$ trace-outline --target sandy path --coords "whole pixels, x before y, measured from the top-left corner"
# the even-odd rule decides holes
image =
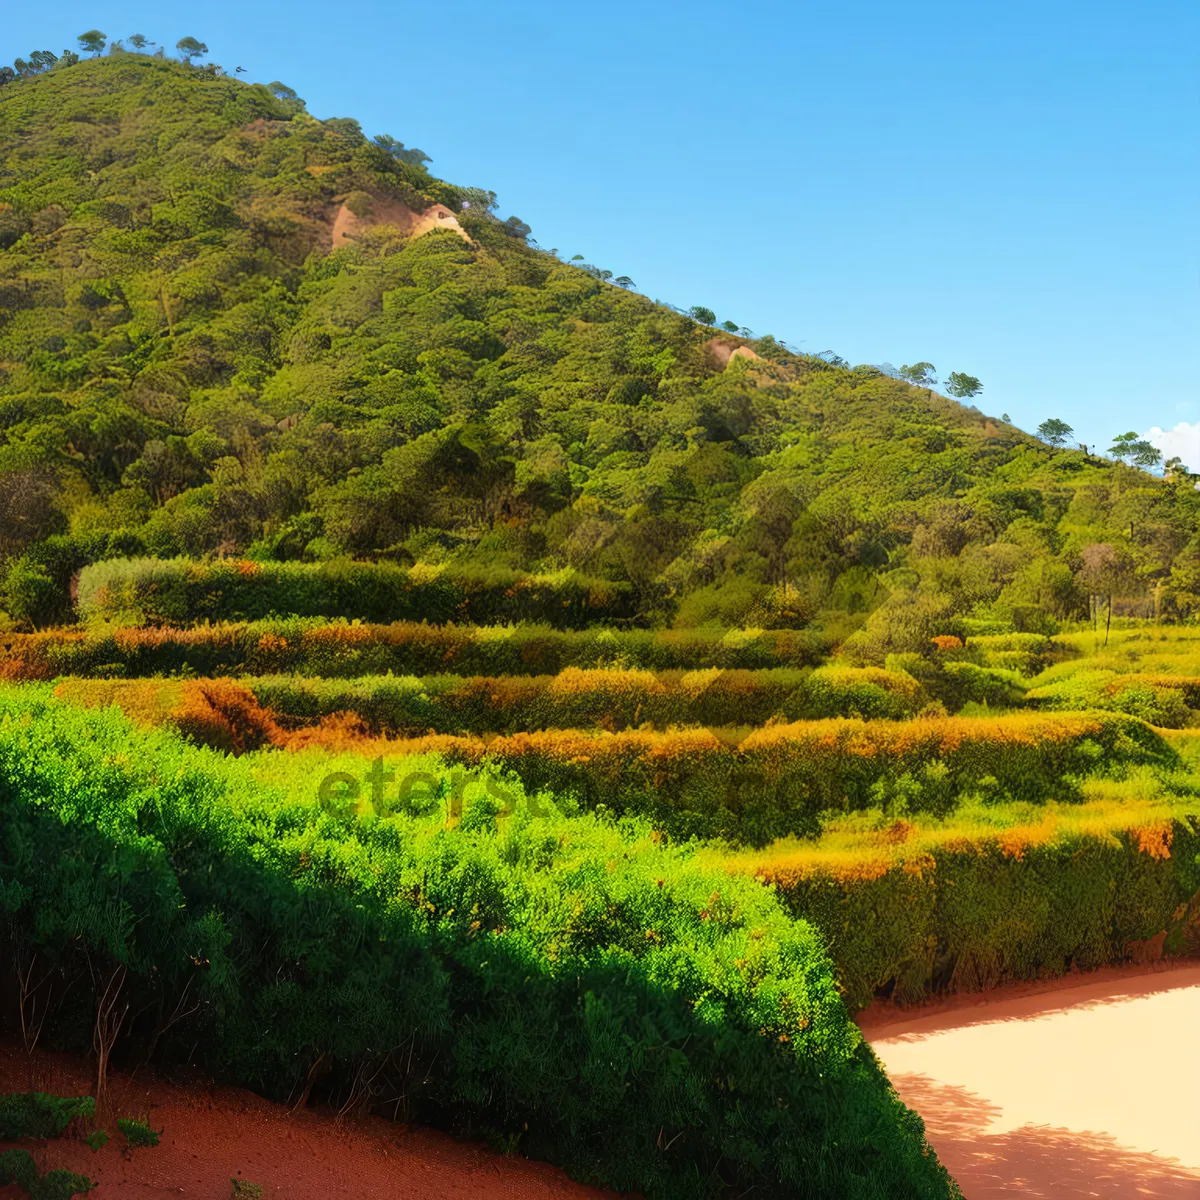
[[[1155,969],[1109,970],[1045,985],[1000,989],[985,999],[972,995],[906,1014],[880,1007],[863,1013],[860,1022],[904,1101],[923,1115],[933,1145],[969,1200],[1025,1197],[1034,1200],[1200,1200],[1200,966],[1193,963]]]
[[[60,1167],[86,1174],[100,1184],[90,1195],[99,1200],[126,1198],[193,1200],[230,1200],[232,1177],[259,1184],[265,1200],[600,1200],[616,1195],[576,1184],[557,1168],[515,1156],[506,1157],[477,1144],[463,1143],[429,1129],[405,1127],[377,1118],[345,1124],[329,1113],[307,1111],[294,1114],[243,1089],[168,1083],[140,1073],[134,1079],[115,1074],[110,1078],[107,1115],[102,1111],[100,1123],[111,1133],[108,1145],[95,1155],[81,1141],[69,1138],[47,1143],[26,1143],[43,1171]],[[93,1082],[80,1059],[38,1053],[31,1065],[20,1051],[0,1047],[0,1091],[42,1090],[71,1095],[87,1094]],[[159,1145],[122,1154],[124,1142],[112,1119],[117,1116],[148,1116],[152,1128],[164,1130]],[[0,1197],[19,1196],[16,1188],[0,1188]]]

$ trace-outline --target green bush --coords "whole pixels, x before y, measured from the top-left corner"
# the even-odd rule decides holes
[[[941,656],[933,660],[914,654],[892,654],[887,657],[887,670],[911,674],[925,694],[945,707],[948,712],[959,712],[969,705],[1005,709],[1023,706],[1026,685],[1020,675],[1013,671],[981,665],[971,661]]]
[[[982,655],[981,665],[1007,671],[1013,671],[1030,678],[1043,669],[1051,659],[1056,644],[1045,634],[1028,632],[1011,633],[970,637],[968,641],[969,649]]]
[[[68,1200],[77,1195],[84,1195],[95,1185],[86,1177],[63,1170],[52,1170],[44,1176],[39,1176],[35,1162],[27,1150],[10,1150],[0,1154],[0,1186],[12,1184],[29,1194],[32,1200]]]
[[[0,1140],[10,1140],[25,1137],[44,1139],[59,1137],[74,1120],[92,1118],[96,1104],[92,1097],[62,1097],[41,1093],[16,1093],[0,1095]]]
[[[429,748],[465,763],[492,762],[520,776],[526,787],[547,789],[587,807],[645,816],[674,837],[718,838],[760,846],[782,836],[815,836],[827,815],[876,808],[901,783],[907,811],[945,814],[984,788],[992,796],[1036,803],[1078,799],[1081,780],[1093,775],[1120,772],[1135,764],[1175,765],[1177,755],[1141,721],[1111,713],[1063,714],[1039,719],[1035,713],[1004,716],[932,718],[901,722],[837,719],[746,730],[629,731],[615,734],[556,730],[489,739],[441,737],[429,739]]]
[[[8,1150],[0,1155],[0,1185],[15,1185],[30,1193],[39,1181],[39,1173],[32,1157],[27,1150]]]
[[[156,1131],[151,1128],[147,1120],[135,1118],[118,1118],[116,1122],[119,1131],[124,1135],[129,1149],[154,1147],[158,1145],[162,1131]]]
[[[1061,674],[1027,693],[1027,700],[1032,707],[1056,710],[1100,709],[1128,714],[1155,725],[1170,728],[1182,728],[1194,723],[1196,710],[1200,707],[1200,680],[1185,676],[1125,674],[1105,669],[1095,669],[1082,665],[1069,673]]]
[[[367,677],[345,682],[281,675],[244,680],[261,703],[285,721],[312,721],[335,713],[356,712],[373,731],[392,733],[511,733],[524,730],[602,727],[614,730],[643,726],[743,725],[829,716],[901,717],[915,712],[920,691],[914,680],[875,669],[822,668],[812,672],[782,669],[754,671],[712,669],[698,672],[619,670],[568,670],[558,675],[481,677],[442,675],[419,677]]]
[[[698,866],[687,850],[663,846],[640,824],[532,813],[527,800],[501,818],[487,775],[465,780],[459,823],[399,811],[384,818],[345,818],[311,803],[315,763],[306,755],[263,753],[236,759],[193,748],[165,731],[137,733],[116,711],[85,712],[53,701],[43,686],[0,690],[0,873],[7,885],[9,943],[53,963],[65,1003],[49,1035],[53,1043],[80,1051],[91,1042],[97,976],[125,966],[124,996],[133,1015],[116,1050],[145,1047],[156,1034],[159,1061],[191,1058],[215,1073],[284,1097],[321,1061],[329,1094],[344,1099],[357,1079],[375,1078],[388,1095],[408,1094],[409,1117],[515,1140],[531,1155],[562,1164],[579,1177],[657,1197],[717,1196],[729,1188],[765,1196],[928,1197],[958,1194],[924,1140],[920,1120],[901,1105],[841,1003],[821,944],[807,924],[790,920],[761,885]],[[167,1029],[161,1023],[185,992],[198,1011]],[[368,762],[342,757],[325,766],[366,773]]]
[[[273,615],[348,616],[370,621],[405,620],[490,622],[511,620],[540,621],[559,628],[575,628],[599,620],[629,619],[634,613],[631,586],[584,577],[568,570],[544,577],[501,568],[401,567],[384,562],[329,561],[317,564],[241,560],[143,559],[109,559],[86,567],[79,577],[78,606],[83,618],[104,617],[160,626],[198,621],[251,620]]]
[[[85,1176],[58,1168],[49,1172],[38,1180],[30,1190],[31,1200],[71,1200],[73,1196],[84,1195],[94,1187],[99,1186]]]
[[[940,991],[985,990],[1007,980],[1028,980],[1126,962],[1142,956],[1200,951],[1200,907],[1194,899],[1200,889],[1200,816],[1176,819],[1170,832],[1170,853],[1148,853],[1133,833],[1105,836],[1064,836],[1006,853],[996,839],[901,859],[886,870],[837,873],[827,869],[778,879],[779,894],[792,912],[816,925],[827,937],[848,1006],[859,1009],[881,994],[913,1005]]]
[[[0,674],[15,678],[47,679],[59,674],[141,676],[184,672],[207,676],[280,673],[346,678],[388,674],[425,676],[448,672],[464,675],[553,675],[571,666],[586,669],[614,666],[658,670],[795,668],[818,663],[828,646],[820,635],[805,631],[554,629],[546,625],[435,625],[413,622],[379,625],[295,618],[189,628],[131,629],[95,627],[84,631],[50,631],[35,635],[9,634],[0,639]]]

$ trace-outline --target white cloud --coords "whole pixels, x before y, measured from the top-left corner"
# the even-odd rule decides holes
[[[1162,452],[1164,461],[1178,456],[1189,470],[1195,472],[1200,471],[1200,422],[1178,422],[1171,430],[1164,430],[1156,426],[1140,436],[1152,444]]]

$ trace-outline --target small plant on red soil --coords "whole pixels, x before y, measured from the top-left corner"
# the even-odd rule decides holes
[[[148,1120],[132,1118],[119,1118],[116,1123],[119,1130],[125,1137],[128,1149],[143,1147],[153,1147],[158,1145],[162,1130],[155,1131],[150,1126]]]

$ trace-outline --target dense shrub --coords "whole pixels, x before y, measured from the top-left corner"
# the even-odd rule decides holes
[[[145,723],[169,721],[203,743],[233,749],[232,740],[210,733],[204,722],[219,710],[245,731],[238,748],[275,741],[273,719],[292,727],[340,714],[355,714],[372,733],[416,735],[428,733],[504,733],[553,728],[625,728],[744,724],[834,715],[877,715],[897,717],[916,711],[919,689],[911,678],[875,670],[796,670],[663,672],[567,669],[555,676],[462,677],[451,675],[416,677],[376,676],[344,681],[292,676],[251,677],[240,680],[64,680],[57,689],[58,695],[85,704],[115,703]]]
[[[381,818],[342,817],[315,802],[322,770],[368,771],[367,760],[264,752],[237,760],[194,748],[164,731],[136,733],[116,711],[88,712],[52,701],[44,688],[0,689],[0,875],[7,889],[6,951],[33,952],[53,971],[53,1040],[75,1050],[90,1045],[96,989],[119,967],[131,1016],[119,1047],[192,1061],[281,1097],[309,1079],[343,1101],[357,1079],[407,1097],[408,1116],[501,1136],[581,1176],[657,1197],[717,1196],[727,1188],[766,1196],[929,1197],[958,1194],[924,1141],[920,1121],[901,1105],[840,1002],[828,960],[809,926],[789,919],[760,885],[701,868],[682,850],[663,847],[639,824],[535,814],[526,800],[502,818],[485,775],[466,781],[457,822],[401,810]],[[183,995],[197,1010],[170,1024]],[[435,773],[436,760],[408,764]]]
[[[86,1177],[59,1168],[40,1176],[32,1155],[24,1149],[14,1149],[0,1153],[0,1186],[15,1185],[30,1196],[32,1200],[69,1200],[76,1195],[84,1195],[95,1185]]]
[[[1016,672],[1027,677],[1035,674],[1046,666],[1055,650],[1055,643],[1049,636],[1039,633],[1019,632],[971,637],[968,641],[968,647],[981,656],[981,665]]]
[[[878,848],[849,854],[797,854],[791,862],[782,848],[767,852],[753,870],[776,884],[789,909],[817,925],[828,939],[848,1005],[859,1009],[878,994],[914,1004],[941,990],[984,990],[1007,980],[1038,978],[1128,961],[1150,961],[1164,954],[1200,952],[1200,816],[1142,820],[1136,810],[1113,814],[1106,827],[1090,831],[1049,821],[1030,838],[1018,830],[993,830],[904,844],[917,831],[903,822],[882,828]]]
[[[557,630],[545,625],[435,625],[413,622],[373,625],[314,619],[283,619],[182,628],[104,628],[0,635],[0,679],[50,679],[59,674],[138,676],[184,672],[203,675],[284,673],[342,678],[389,674],[535,675],[556,674],[569,667],[594,668],[613,666],[653,670],[760,669],[816,665],[828,647],[820,635],[809,631],[745,630]],[[852,674],[844,679],[877,678]]]
[[[102,617],[160,626],[202,620],[250,620],[275,615],[354,617],[370,621],[412,620],[489,622],[518,620],[540,621],[559,628],[575,628],[600,620],[629,619],[634,611],[631,586],[581,576],[570,570],[539,576],[501,568],[401,567],[389,563],[336,560],[318,564],[257,562],[249,560],[201,561],[181,558],[166,559],[111,559],[86,567],[79,576],[78,607],[82,617]]]
[[[887,667],[890,672],[903,672],[911,675],[926,695],[941,704],[950,712],[959,712],[969,704],[1001,709],[1019,707],[1024,703],[1025,687],[1023,679],[1015,672],[981,665],[963,658],[949,658],[942,654],[931,660],[912,653],[888,655]],[[966,654],[966,650],[951,653]]]
[[[139,1118],[118,1118],[116,1122],[118,1129],[126,1139],[127,1146],[131,1149],[136,1148],[150,1148],[158,1145],[162,1131],[153,1129],[147,1120]]]
[[[59,1137],[75,1119],[89,1119],[94,1114],[95,1102],[92,1097],[63,1097],[42,1093],[15,1093],[0,1095],[0,1140],[12,1140],[23,1137],[46,1139]]]
[[[1194,723],[1196,710],[1200,708],[1200,677],[1128,673],[1122,674],[1109,670],[1092,668],[1082,664],[1074,670],[1027,692],[1027,699],[1031,706],[1054,710],[1090,708],[1122,712],[1163,727],[1178,728]]]
[[[437,753],[467,765],[488,761],[517,774],[528,788],[545,788],[588,807],[649,816],[657,827],[676,837],[724,838],[760,845],[780,836],[817,834],[823,815],[882,807],[894,813],[948,814],[965,798],[1038,802],[1077,799],[1082,778],[1145,763],[1174,766],[1176,755],[1147,725],[1125,716],[1095,713],[1054,715],[1016,714],[1007,717],[922,719],[900,722],[835,719],[772,726],[755,730],[703,729],[611,733],[555,730],[489,738],[438,734],[406,741],[367,740],[354,729],[301,730],[288,739],[291,746],[345,746],[388,757],[419,752]]]
[[[234,752],[272,742],[275,746],[348,748],[389,757],[432,752],[472,766],[488,761],[517,774],[529,788],[547,788],[586,807],[648,815],[659,828],[677,837],[723,838],[761,845],[775,837],[816,834],[823,814],[879,807],[897,815],[951,812],[965,797],[1034,801],[1077,798],[1082,778],[1146,763],[1173,766],[1176,753],[1143,722],[1113,714],[1011,715],[1003,717],[927,718],[904,722],[833,719],[749,728],[721,727],[609,732],[562,728],[498,736],[433,734],[396,741],[371,737],[366,725],[352,719],[286,732],[246,685],[228,681],[66,681],[55,689],[60,698],[89,706],[117,703],[142,725],[173,724],[199,742]],[[298,703],[307,697],[292,682],[253,681],[265,696]],[[473,685],[465,698],[481,695]]]

